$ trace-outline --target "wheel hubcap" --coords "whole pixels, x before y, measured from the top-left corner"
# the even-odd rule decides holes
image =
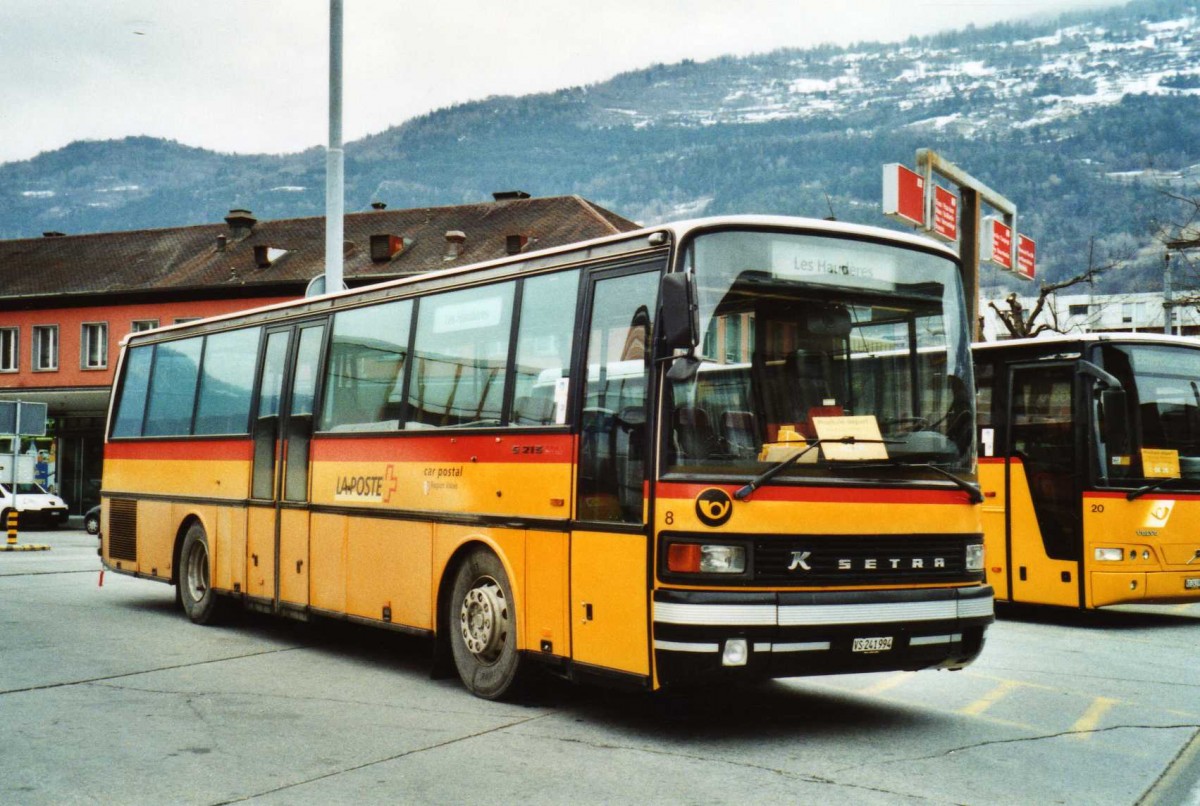
[[[192,601],[199,602],[204,596],[209,588],[209,566],[206,546],[202,543],[198,542],[193,546],[188,558],[186,570],[186,584],[188,593]]]
[[[493,663],[499,656],[508,633],[509,621],[508,607],[503,591],[495,580],[488,578],[479,580],[467,593],[460,609],[460,629],[466,648],[482,662]]]

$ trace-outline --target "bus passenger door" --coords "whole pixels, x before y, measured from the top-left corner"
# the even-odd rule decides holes
[[[308,463],[313,424],[313,404],[324,332],[324,323],[279,328],[268,332],[259,385],[259,395],[253,435],[254,448],[252,490],[248,529],[248,591],[251,597],[303,606],[308,604],[309,554]]]
[[[659,267],[643,267],[593,278],[589,291],[590,310],[577,473],[575,516],[577,525],[571,535],[572,657],[577,664],[648,676],[650,672],[648,621],[649,581],[649,537],[645,526],[644,485],[646,462],[646,392],[649,376],[651,317],[658,285]]]
[[[282,464],[278,488],[282,493],[278,511],[278,597],[281,603],[307,606],[309,602],[309,540],[310,534],[309,487],[309,465],[311,440],[314,426],[314,403],[325,329],[323,324],[298,327],[298,340],[286,403],[281,420],[280,435]]]
[[[1075,368],[1073,362],[1018,366],[1012,367],[1008,419],[1010,426],[1005,455],[1008,495],[1009,578],[1012,601],[1074,606],[1081,605],[1082,468],[1078,446]]]

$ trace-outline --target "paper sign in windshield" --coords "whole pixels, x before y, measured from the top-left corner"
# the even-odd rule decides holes
[[[870,461],[887,460],[888,456],[876,418],[872,415],[839,417],[812,417],[812,423],[821,442],[821,450],[827,460],[834,461]],[[848,438],[855,440],[845,442],[839,441]]]
[[[1179,452],[1173,449],[1153,449],[1145,448],[1141,450],[1143,466],[1143,477],[1148,478],[1177,478],[1181,475],[1180,471]]]

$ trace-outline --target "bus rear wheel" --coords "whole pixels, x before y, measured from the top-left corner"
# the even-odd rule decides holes
[[[224,603],[211,588],[210,579],[211,561],[206,533],[202,525],[194,522],[188,527],[181,549],[177,599],[192,622],[199,624],[210,624],[220,619]]]
[[[517,647],[516,614],[510,585],[502,564],[493,552],[477,548],[467,556],[457,570],[445,620],[449,627],[451,650],[458,673],[468,690],[482,698],[494,700],[514,695],[522,664]]]

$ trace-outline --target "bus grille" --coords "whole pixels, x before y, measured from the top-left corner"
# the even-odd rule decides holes
[[[848,585],[906,583],[930,583],[980,579],[981,574],[965,571],[965,545],[969,542],[983,542],[980,535],[917,535],[872,535],[856,536],[834,535],[792,536],[756,540],[754,548],[754,581],[764,583],[789,583],[801,585]]]
[[[133,500],[110,499],[107,503],[108,517],[108,542],[109,556],[112,558],[133,561],[137,561],[137,502]]]

